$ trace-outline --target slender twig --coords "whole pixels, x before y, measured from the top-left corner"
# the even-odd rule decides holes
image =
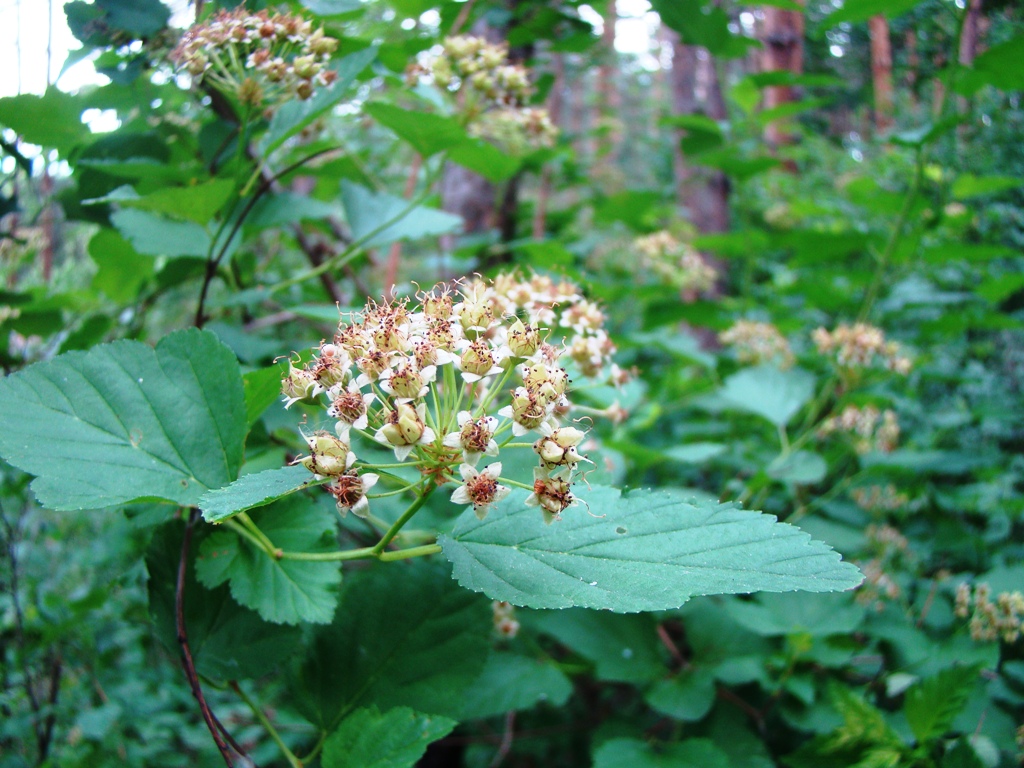
[[[193,528],[198,518],[198,510],[192,509],[184,533],[176,580],[175,608],[177,640],[181,648],[183,666],[193,694],[198,703],[205,722],[228,768],[234,768],[234,761],[229,748],[219,730],[216,719],[206,701],[202,691],[189,644],[184,614],[184,598],[186,570]]]
[[[497,768],[502,764],[509,753],[513,743],[515,732],[514,728],[515,722],[515,711],[513,710],[506,713],[502,738],[497,753],[489,765],[489,768]]]
[[[302,763],[287,746],[259,704],[246,694],[236,681],[230,681],[230,688],[241,698],[250,709],[254,715],[275,742],[292,768],[302,768]]]

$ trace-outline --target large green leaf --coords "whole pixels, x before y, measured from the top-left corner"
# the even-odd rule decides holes
[[[627,615],[580,609],[570,609],[561,611],[546,611],[530,615],[530,625],[555,638],[566,647],[594,662],[596,679],[637,684],[650,682],[662,676],[666,669],[662,657],[663,649],[657,635],[657,624],[650,615]]]
[[[865,608],[854,602],[849,595],[827,595],[764,594],[751,601],[730,600],[725,607],[729,616],[742,626],[758,635],[769,636],[803,633],[822,637],[837,634],[849,635],[857,629],[865,618]]]
[[[730,18],[723,9],[692,0],[685,2],[677,0],[652,0],[652,6],[661,18],[663,23],[677,32],[684,43],[690,45],[704,47],[714,56],[728,58],[738,58],[746,55],[749,47],[760,45],[757,41],[732,33],[729,28]]]
[[[68,153],[74,146],[83,142],[90,136],[90,129],[82,123],[80,118],[85,106],[77,96],[71,96],[51,86],[44,95],[22,94],[0,99],[0,125],[14,130],[24,141],[46,147],[56,148],[62,155]]]
[[[546,526],[538,510],[525,506],[525,491],[515,491],[481,522],[470,510],[458,519],[452,533],[440,539],[445,554],[453,564],[455,577],[465,587],[514,604],[540,608],[588,607],[628,612],[676,608],[694,595],[799,590],[823,592],[854,588],[863,578],[854,566],[841,562],[838,554],[793,526],[776,522],[773,516],[739,509],[736,505],[693,501],[677,490],[641,491],[622,496],[617,489],[597,487],[584,496],[589,510],[578,506],[564,511],[561,521]]]
[[[192,654],[199,673],[210,678],[228,680],[262,676],[287,659],[300,644],[299,628],[264,622],[256,613],[241,606],[231,598],[227,585],[208,591],[197,582],[190,562],[186,570],[184,596],[184,618]],[[146,564],[148,574],[149,608],[156,635],[175,656],[180,652],[176,622],[176,584],[184,527],[182,521],[170,521],[157,530],[147,551]]]
[[[267,132],[260,143],[260,153],[266,155],[281,146],[285,141],[337,105],[346,94],[358,75],[376,58],[377,50],[374,46],[351,54],[340,60],[334,68],[338,77],[329,87],[318,89],[317,93],[306,101],[294,100],[287,103],[275,112]]]
[[[640,739],[616,738],[604,743],[593,754],[593,768],[676,768],[730,768],[730,762],[726,754],[708,739],[690,739],[680,742],[661,744],[651,744]]]
[[[155,271],[153,259],[139,254],[117,231],[108,228],[104,228],[97,231],[88,243],[88,254],[97,266],[97,271],[92,281],[93,287],[101,291],[115,301],[125,303],[134,300],[140,287],[153,277]]]
[[[823,22],[828,26],[834,26],[843,22],[854,23],[866,21],[871,17],[877,15],[884,15],[891,18],[902,14],[920,4],[923,0],[843,0],[842,7],[828,15]]]
[[[799,369],[784,370],[768,365],[742,370],[727,378],[721,391],[720,395],[731,407],[761,416],[776,426],[785,426],[789,421],[813,396],[815,387],[815,377],[809,372]]]
[[[191,329],[173,333],[162,340],[154,349],[135,341],[118,341],[83,352],[71,352],[0,380],[0,454],[13,465],[37,476],[32,486],[42,506],[62,510],[99,508],[141,499],[161,499],[184,505],[194,505],[206,490],[223,486],[238,476],[246,430],[244,397],[240,372],[233,354],[211,333]]]
[[[966,703],[979,681],[979,666],[957,666],[947,669],[913,686],[905,696],[904,713],[918,743],[925,743],[942,736],[949,730],[954,720]]]
[[[144,196],[118,194],[112,194],[95,202],[115,201],[122,207],[141,210],[173,219],[188,221],[202,225],[210,221],[226,203],[235,185],[232,181],[224,179],[213,179],[203,183],[185,187],[165,187]]]
[[[375,707],[358,709],[343,720],[341,724],[327,739],[324,745],[322,762],[323,768],[412,768],[423,754],[430,743],[444,737],[454,729],[458,722],[449,718],[420,714],[406,707],[398,707],[382,713]]]
[[[969,73],[968,83],[973,78],[1005,91],[1013,91],[1024,90],[1024,69],[1020,64],[1024,55],[1024,35],[1018,35],[1003,43],[996,45],[980,54],[974,61],[974,70]]]
[[[111,222],[120,233],[135,249],[138,253],[152,256],[185,257],[205,257],[210,249],[210,237],[202,226],[190,221],[174,221],[147,211],[127,209],[122,209],[111,215]]]
[[[229,581],[232,595],[239,603],[258,612],[265,620],[276,623],[295,624],[302,622],[328,623],[332,620],[337,603],[337,588],[341,580],[341,563],[337,561],[314,561],[276,558],[234,532],[225,530],[213,533],[202,543],[196,569],[199,581],[210,589]],[[282,500],[253,514],[252,518],[275,547],[287,552],[327,552],[337,549],[335,518],[331,510],[308,499],[295,497]]]
[[[271,366],[246,373],[243,377],[247,415],[247,423],[251,426],[260,418],[269,407],[281,397],[281,382],[287,371],[287,363],[283,361]]]
[[[492,618],[489,606],[480,597],[459,589],[442,567],[422,562],[406,564],[378,564],[347,579],[339,609],[332,625],[318,629],[308,647],[308,654],[293,685],[297,706],[319,727],[332,731],[347,713],[371,703],[383,709],[406,705],[418,711],[457,718],[463,713],[463,691],[480,676],[488,655]]]
[[[408,143],[423,157],[429,157],[442,151],[453,148],[468,141],[470,137],[455,119],[434,114],[405,109],[381,102],[372,102],[364,106],[364,111]]]
[[[462,218],[456,215],[424,206],[409,208],[409,201],[385,192],[377,192],[344,179],[341,183],[342,200],[354,239],[361,240],[364,247],[378,247],[395,241],[440,235],[458,230],[463,224]]]
[[[280,498],[317,483],[310,471],[301,465],[293,465],[245,475],[229,485],[208,492],[200,499],[199,504],[205,520],[210,523],[219,523],[243,511],[267,505]]]
[[[554,707],[563,706],[572,692],[572,684],[563,672],[553,663],[510,652],[492,652],[481,675],[464,693],[462,713],[460,719],[469,720],[491,717],[509,712],[529,709],[542,702]]]

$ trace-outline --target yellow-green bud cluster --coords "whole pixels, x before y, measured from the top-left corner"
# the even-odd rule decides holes
[[[821,423],[818,434],[823,437],[838,433],[845,433],[852,437],[855,451],[860,455],[871,451],[890,452],[895,449],[899,439],[900,430],[896,414],[891,410],[880,411],[877,407],[870,405],[859,407],[851,405],[845,407],[839,415],[830,417]]]
[[[558,132],[545,109],[527,107],[526,103],[533,91],[526,68],[508,63],[508,50],[506,44],[494,44],[481,37],[457,36],[444,39],[440,54],[409,67],[408,78],[412,84],[425,77],[438,87],[457,96],[456,103],[470,133],[493,142],[510,152],[518,154],[531,149],[553,146]]]
[[[663,230],[634,240],[633,247],[641,256],[644,268],[652,273],[657,279],[662,280],[675,287],[692,299],[713,289],[718,279],[717,271],[704,257],[689,244],[676,238],[672,233]]]
[[[287,406],[301,400],[321,404],[334,424],[333,432],[320,430],[307,439],[310,454],[296,460],[319,477],[332,479],[328,489],[338,500],[339,508],[366,514],[367,464],[355,458],[367,452],[355,445],[359,439],[389,448],[398,462],[408,462],[438,486],[461,476],[462,482],[452,496],[453,503],[472,506],[481,517],[510,491],[500,480],[501,461],[477,469],[483,455],[497,459],[503,450],[532,449],[537,461],[534,478],[513,479],[514,483],[533,491],[527,503],[541,507],[549,523],[576,501],[570,487],[586,458],[578,451],[587,432],[564,421],[574,410],[568,398],[570,363],[585,376],[607,375],[614,347],[603,326],[605,317],[597,306],[583,298],[577,286],[538,276],[500,275],[493,283],[477,278],[417,295],[417,305],[405,300],[386,304],[369,303],[360,313],[344,318],[333,338],[320,344],[313,360],[302,369],[291,364],[281,386]],[[526,442],[517,441],[532,432],[537,436]]]
[[[782,368],[791,367],[794,361],[794,356],[788,341],[773,324],[769,323],[738,320],[727,330],[719,334],[719,340],[722,344],[734,347],[737,358],[740,362],[756,365],[767,363],[774,363]]]
[[[1014,643],[1021,637],[1022,623],[1024,616],[1024,595],[1021,591],[1001,592],[992,600],[992,592],[988,584],[984,583],[977,584],[972,591],[968,584],[964,583],[957,588],[954,607],[956,616],[963,619],[970,617],[969,627],[972,639],[979,641],[989,641],[1000,639],[1007,643]]]
[[[252,13],[240,6],[231,12],[222,10],[211,18],[190,28],[172,53],[172,59],[196,80],[208,83],[246,105],[261,109],[271,109],[288,100],[310,98],[319,87],[327,86],[336,79],[336,72],[326,67],[339,42],[301,16],[263,11]]]
[[[876,327],[863,323],[857,323],[853,325],[840,324],[831,333],[821,326],[812,333],[812,339],[820,353],[827,355],[834,355],[839,366],[847,369],[866,368],[879,362],[887,369],[903,375],[909,373],[911,366],[910,359],[903,355],[899,343],[886,341],[883,331]]]

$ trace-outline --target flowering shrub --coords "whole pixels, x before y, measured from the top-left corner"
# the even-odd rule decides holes
[[[332,478],[327,490],[337,499],[339,511],[367,515],[367,492],[381,477],[357,460],[356,437],[391,448],[397,461],[414,466],[437,487],[454,480],[457,472],[462,482],[450,497],[453,503],[472,506],[480,518],[515,485],[532,491],[525,504],[540,507],[548,523],[577,502],[570,488],[587,459],[577,451],[588,432],[573,425],[567,365],[592,378],[606,371],[615,348],[603,327],[604,314],[572,284],[538,276],[499,275],[493,283],[477,278],[458,285],[455,292],[444,286],[419,295],[415,306],[403,300],[387,304],[369,303],[361,315],[342,321],[333,340],[319,345],[317,356],[304,368],[291,367],[282,385],[287,405],[306,398],[320,403],[335,422],[333,431],[317,431],[306,438],[311,454],[297,460],[319,479]],[[501,478],[501,450],[530,449],[538,456],[533,478]],[[483,469],[476,468],[483,455],[493,460]],[[532,443],[519,440],[529,434],[536,438]]]
[[[252,13],[240,7],[232,11],[221,10],[211,18],[190,28],[172,53],[172,59],[198,82],[208,84],[225,94],[233,97],[248,107],[271,109],[290,99],[308,100],[319,87],[327,86],[336,79],[336,72],[326,67],[339,42],[301,16],[263,11]]]

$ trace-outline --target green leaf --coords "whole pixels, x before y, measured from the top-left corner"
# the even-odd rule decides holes
[[[204,520],[209,523],[219,523],[241,512],[266,505],[278,499],[318,483],[307,469],[299,464],[246,475],[224,487],[207,492],[199,501],[199,506],[202,510]]]
[[[708,8],[701,2],[680,2],[676,0],[652,0],[653,9],[659,14],[663,23],[677,32],[685,44],[703,47],[716,57],[739,58],[745,56],[749,48],[759,45],[757,41],[732,33],[729,28],[730,17],[723,9],[716,7]]]
[[[135,249],[138,253],[152,256],[185,257],[206,257],[210,247],[210,238],[203,227],[193,222],[178,222],[141,210],[122,209],[111,215],[111,222],[120,233]]]
[[[424,715],[405,707],[392,708],[383,714],[375,707],[358,709],[343,720],[341,724],[324,742],[322,768],[410,768],[416,764],[430,743],[448,735],[457,725],[457,721],[444,717]]]
[[[1003,176],[976,176],[972,174],[963,174],[956,179],[951,188],[951,195],[956,199],[962,200],[977,196],[995,194],[1024,186],[1024,179],[1015,177]]]
[[[200,225],[210,222],[225,204],[232,193],[234,182],[224,179],[213,179],[203,183],[188,187],[167,187],[141,197],[131,198],[117,197],[117,202],[123,207],[138,209],[180,220],[190,221]]]
[[[449,152],[448,159],[484,177],[493,183],[498,183],[512,177],[519,170],[521,163],[519,159],[480,139],[472,139],[455,147]]]
[[[853,588],[863,579],[855,566],[840,562],[839,555],[792,526],[779,523],[772,516],[741,510],[735,505],[691,501],[683,492],[669,489],[636,492],[623,496],[615,489],[595,488],[584,498],[590,509],[569,508],[558,522],[546,526],[538,510],[525,506],[526,491],[515,491],[481,522],[469,509],[457,521],[452,533],[439,539],[461,585],[499,600],[537,608],[564,608],[574,606],[632,612],[676,608],[694,595],[797,590],[820,592]]]
[[[716,697],[715,675],[712,670],[701,668],[683,670],[673,678],[660,681],[651,687],[645,697],[645,702],[655,710],[678,720],[689,722],[701,721],[712,708]]]
[[[679,768],[730,768],[729,758],[709,739],[690,739],[681,742],[652,744],[638,739],[618,738],[605,742],[593,754],[593,768]]]
[[[617,682],[642,683],[651,682],[661,677],[665,671],[661,645],[657,635],[657,624],[649,615],[623,615],[600,611],[587,611],[580,608],[561,611],[546,611],[530,616],[532,626],[553,637],[566,647],[594,662],[597,679]]]
[[[460,720],[476,720],[504,714],[513,711],[527,710],[542,702],[556,708],[565,704],[572,692],[572,684],[563,672],[553,663],[510,652],[492,652],[480,677],[463,693],[464,699]]]
[[[154,349],[135,341],[120,341],[96,347],[87,352],[72,352],[33,366],[0,381],[0,454],[13,465],[37,476],[32,486],[42,506],[60,510],[91,509],[145,499],[163,499],[180,505],[194,505],[206,490],[221,487],[235,478],[241,464],[245,434],[245,408],[241,377],[234,355],[211,333],[190,329],[167,335]]]
[[[260,418],[269,407],[281,397],[282,380],[287,370],[287,362],[283,362],[244,374],[243,379],[246,403],[247,423],[250,427]]]
[[[783,427],[810,401],[814,393],[816,381],[812,373],[796,368],[785,370],[766,365],[742,370],[727,378],[719,395],[730,407],[760,416],[778,427]]]
[[[821,595],[763,594],[750,601],[730,600],[725,605],[727,614],[741,626],[761,636],[775,636],[802,633],[817,637],[823,637],[835,634],[851,634],[861,625],[865,616],[865,609],[853,601],[849,595]]]
[[[912,687],[905,696],[904,713],[918,743],[927,743],[944,735],[950,728],[954,720],[966,703],[979,681],[979,666],[957,666],[944,670]]]
[[[362,241],[364,247],[378,247],[395,241],[440,235],[458,230],[463,224],[462,217],[439,210],[422,206],[413,208],[403,215],[409,206],[409,201],[383,192],[376,192],[344,179],[341,183],[342,200],[353,238]]]
[[[826,27],[831,27],[844,22],[855,23],[866,21],[871,17],[877,15],[883,15],[890,18],[901,15],[920,4],[924,0],[843,0],[842,7],[825,17],[823,22]]]
[[[358,11],[362,11],[365,7],[362,0],[300,0],[303,6],[313,13],[320,16],[333,16],[351,13]]]
[[[140,288],[154,275],[155,271],[153,259],[141,255],[117,231],[110,229],[100,229],[90,240],[88,246],[88,254],[98,268],[91,285],[104,293],[115,302],[126,303],[135,299]]]
[[[346,94],[349,88],[356,78],[376,57],[378,51],[374,46],[351,54],[340,60],[335,68],[338,77],[330,86],[317,90],[316,94],[306,101],[294,100],[283,105],[273,116],[267,133],[260,142],[260,152],[265,156],[272,152],[297,133],[334,107]]]
[[[417,562],[402,566],[398,579],[392,563],[376,564],[346,579],[341,599],[342,606],[331,625],[317,630],[308,646],[308,653],[292,686],[296,704],[316,726],[332,731],[345,715],[357,708],[372,703],[384,709],[404,705],[421,712],[458,718],[464,709],[463,691],[480,676],[489,653],[492,618],[490,606],[479,597],[457,587],[447,572],[435,563]]]
[[[827,473],[827,463],[821,455],[808,451],[800,450],[775,459],[767,468],[767,474],[774,479],[783,482],[801,485],[805,485],[817,483],[824,479]]]
[[[278,559],[232,531],[222,530],[211,534],[202,544],[196,570],[199,581],[210,589],[230,581],[231,595],[241,604],[256,611],[266,620],[274,623],[295,624],[306,622],[325,624],[331,621],[337,605],[337,588],[341,580],[341,563],[337,561],[317,561]],[[329,552],[337,549],[335,517],[332,510],[305,498],[292,498],[279,501],[252,515],[254,521],[275,547],[288,552]]]
[[[88,45],[103,46],[114,44],[124,45],[125,41],[115,32],[126,32],[134,38],[144,38],[156,34],[166,26],[170,18],[170,9],[159,0],[97,0],[90,4],[79,2],[67,3],[65,7],[69,27],[76,38]]]
[[[1015,91],[1024,90],[1024,69],[1019,65],[1024,58],[1024,35],[1019,35],[1003,43],[996,45],[979,55],[974,62],[974,75],[979,76],[988,84],[1005,91]]]
[[[23,94],[0,99],[0,124],[11,129],[27,142],[45,147],[54,147],[63,155],[67,155],[72,148],[88,139],[92,133],[81,121],[81,115],[85,107],[79,97],[70,95],[51,86],[43,95]]]
[[[703,464],[727,451],[727,446],[721,443],[705,442],[697,442],[671,448],[664,452],[666,457],[679,462],[697,464]]]
[[[192,568],[188,567],[185,574],[184,613],[190,648],[198,671],[201,675],[218,680],[233,680],[258,677],[270,672],[293,653],[300,643],[300,629],[264,622],[256,613],[241,606],[231,598],[227,585],[208,591],[197,582]],[[146,555],[150,613],[156,635],[176,658],[180,652],[176,622],[176,584],[184,527],[182,521],[169,521],[155,532]]]
[[[421,155],[426,158],[445,150],[451,149],[468,141],[468,134],[455,119],[430,113],[404,109],[382,102],[372,102],[364,105],[364,111],[409,144]]]

